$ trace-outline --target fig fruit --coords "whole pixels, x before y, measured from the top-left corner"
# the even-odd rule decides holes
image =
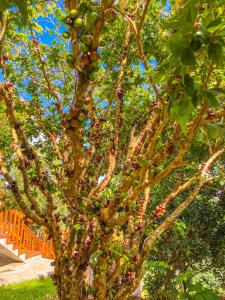
[[[78,115],[77,119],[81,122],[85,121],[86,120],[86,116],[82,113]]]
[[[84,23],[87,28],[90,29],[91,29],[99,17],[99,14],[95,12],[90,12],[85,15],[85,19]]]
[[[194,25],[194,29],[198,30],[200,26],[200,23],[199,22],[195,22]]]
[[[81,38],[81,42],[82,42],[87,45],[90,46],[92,42],[93,38],[91,35],[82,35]]]
[[[69,39],[70,37],[70,36],[69,32],[63,32],[63,34],[62,35],[64,39]]]
[[[85,53],[80,57],[82,58],[80,58],[82,63],[86,66],[90,64],[90,59],[88,54],[86,53]]]
[[[3,61],[8,61],[8,56],[4,55],[2,58]]]
[[[77,18],[76,20],[75,18],[74,25],[75,30],[76,29],[82,26],[83,26],[84,23],[82,18]]]
[[[82,43],[80,45],[80,51],[83,52],[88,52],[89,49],[88,46]]]
[[[4,84],[4,88],[7,89],[11,88],[12,86],[13,88],[13,83],[9,82],[5,82]]]
[[[95,62],[99,59],[99,55],[97,51],[94,51],[90,53],[90,57],[93,62]]]
[[[113,10],[109,10],[111,11],[106,11],[105,16],[105,18],[106,22],[111,23],[115,21],[117,16],[115,11]]]
[[[73,18],[76,18],[78,15],[78,11],[76,9],[72,9],[70,12],[70,16]]]
[[[79,108],[76,106],[74,106],[73,108],[72,106],[71,113],[73,117],[77,117],[79,113]]]

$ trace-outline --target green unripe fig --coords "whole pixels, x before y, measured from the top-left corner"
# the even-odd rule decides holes
[[[88,9],[90,5],[91,4],[87,2],[89,1],[80,1],[77,7],[77,8],[79,11],[79,12],[83,14],[87,11],[88,11]]]
[[[72,54],[68,54],[66,58],[66,63],[67,61],[68,65],[73,66],[75,62],[74,56]]]
[[[69,39],[70,37],[70,33],[68,32],[63,32],[62,36],[63,36],[64,39]]]
[[[78,15],[78,11],[76,9],[72,9],[70,12],[70,16],[73,18],[76,18]]]
[[[87,28],[90,29],[91,29],[99,17],[99,14],[95,12],[89,12],[91,13],[87,13],[85,16],[85,20],[84,23]]]
[[[105,14],[105,18],[106,22],[111,23],[115,21],[117,16],[115,11],[113,10],[111,11],[107,11]]]
[[[87,143],[88,142],[88,138],[86,137],[82,137],[82,139],[81,139],[83,143]],[[96,202],[94,200],[94,205],[97,206],[95,204]]]
[[[135,179],[134,181],[133,179],[132,186],[134,187],[138,186],[140,183],[141,182],[137,179]]]
[[[91,45],[93,38],[91,35],[82,35],[81,38],[82,43],[83,43],[89,46]]]
[[[110,228],[109,227],[105,227],[104,230],[105,233],[109,233],[110,232]]]
[[[81,42],[79,49],[80,47],[80,51],[83,52],[88,52],[89,49],[88,46],[82,43]]]
[[[83,206],[81,207],[87,208],[88,207],[88,203],[87,202],[83,200],[81,204]]]
[[[161,167],[156,167],[155,169],[155,173],[156,175],[160,174],[163,170],[163,168]]]
[[[86,116],[82,113],[78,115],[77,119],[81,122],[85,121],[86,120]]]
[[[82,18],[77,18],[76,20],[75,18],[74,25],[75,28],[79,28],[79,27],[83,26],[84,23]]]
[[[81,121],[83,122],[80,122],[80,127],[83,128],[86,126],[86,122],[85,121]]]

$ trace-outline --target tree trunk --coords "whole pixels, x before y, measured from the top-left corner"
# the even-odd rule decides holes
[[[86,300],[87,298],[86,288],[85,283],[85,271],[83,270],[77,270],[73,274],[73,272],[69,266],[70,262],[68,261],[63,261],[63,259],[62,259],[55,262],[55,272],[52,277],[52,278],[55,283],[57,287],[57,291],[59,299],[60,300]]]

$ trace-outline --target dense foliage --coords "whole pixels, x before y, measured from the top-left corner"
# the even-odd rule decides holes
[[[182,228],[182,221],[175,221],[193,201],[197,200],[206,186],[224,186],[224,166],[221,162],[224,158],[224,79],[223,70],[224,52],[224,9],[222,0],[212,1],[191,0],[187,1],[115,1],[111,0],[93,1],[89,0],[73,1],[15,1],[0,1],[0,44],[1,66],[0,105],[1,124],[0,131],[0,166],[2,187],[5,191],[5,202],[13,197],[19,208],[39,226],[46,227],[53,242],[55,253],[55,269],[52,278],[57,286],[59,298],[64,300],[87,299],[136,299],[133,295],[145,272],[143,265],[158,238],[164,233],[160,244],[168,241],[170,247],[181,247],[182,240],[171,239],[171,231],[163,233],[174,224]],[[185,215],[187,230],[191,230],[191,220]]]
[[[194,202],[180,218],[175,222],[175,226],[166,232],[164,234],[150,255],[149,260],[145,265],[146,270],[145,283],[145,287],[152,298],[156,300],[167,299],[183,299],[182,297],[190,298],[204,295],[205,299],[218,299],[223,287],[223,280],[225,273],[224,263],[225,247],[225,241],[224,236],[225,232],[224,215],[225,211],[224,200],[224,191],[220,186],[215,186],[205,187],[198,197],[198,201]],[[211,295],[214,290],[214,296]]]

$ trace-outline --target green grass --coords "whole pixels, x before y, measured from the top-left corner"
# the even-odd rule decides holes
[[[53,296],[56,294],[56,290],[52,283],[52,281],[48,278],[49,279],[45,279],[37,280],[27,281],[20,283],[13,284],[0,287],[0,300],[45,300],[47,296]]]

